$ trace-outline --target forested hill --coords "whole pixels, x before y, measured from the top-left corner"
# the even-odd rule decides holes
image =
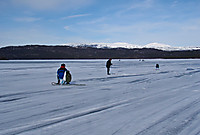
[[[86,46],[77,46],[79,47],[66,46],[56,45],[58,46],[42,45],[27,45],[25,46],[11,46],[0,48],[0,59],[53,59],[103,59],[107,58],[126,59],[143,59],[164,58],[174,59],[179,58],[200,58],[200,50],[194,50],[174,51],[165,51],[156,49],[148,48],[137,49],[137,48],[133,49],[121,48],[98,48]]]

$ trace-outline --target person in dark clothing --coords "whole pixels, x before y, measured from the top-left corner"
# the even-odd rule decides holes
[[[159,64],[156,64],[156,69],[159,69]]]
[[[57,74],[58,84],[60,84],[60,80],[62,79],[62,81],[65,73],[65,72],[69,71],[65,68],[65,64],[61,64],[61,67],[57,70]]]
[[[110,66],[112,65],[111,60],[113,59],[109,59],[106,63],[107,73],[107,75],[110,75]]]

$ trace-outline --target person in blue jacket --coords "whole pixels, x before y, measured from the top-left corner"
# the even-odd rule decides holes
[[[61,64],[61,67],[57,70],[57,74],[58,84],[60,84],[60,80],[62,79],[62,81],[65,73],[65,72],[69,71],[65,68],[65,64]]]

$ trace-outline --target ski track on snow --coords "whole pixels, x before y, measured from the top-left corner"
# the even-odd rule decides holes
[[[122,101],[121,102],[115,103],[105,106],[104,106],[97,108],[92,108],[92,109],[77,113],[78,114],[75,114],[67,116],[58,117],[50,119],[45,120],[30,124],[28,126],[18,127],[15,129],[11,129],[11,131],[4,131],[2,135],[18,134],[24,132],[25,132],[36,129],[48,126],[59,123],[65,121],[78,118],[81,117],[94,114],[100,112],[110,109],[120,106],[125,105],[130,103],[132,99],[128,100]]]
[[[172,127],[161,130],[161,133],[160,133],[156,131],[160,131],[156,128],[160,128],[160,125],[169,123],[169,122],[177,117],[177,115],[181,115],[184,111],[190,110],[195,108],[198,103],[200,103],[200,99],[198,99],[180,109],[173,112],[161,119],[152,125],[138,133],[135,135],[142,135],[151,134],[158,135],[156,134],[165,135],[174,135],[179,133],[187,126],[192,123],[192,122],[200,113],[200,109],[199,109],[193,113],[188,117],[189,116],[184,116],[186,117],[181,119],[183,119],[179,124],[174,127],[174,124]]]

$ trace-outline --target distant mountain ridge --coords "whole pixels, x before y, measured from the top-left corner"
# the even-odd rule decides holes
[[[94,44],[78,44],[74,45],[70,44],[60,45],[32,45],[16,46],[12,46],[4,47],[0,48],[0,59],[55,59],[105,59],[109,58],[120,59],[153,59],[157,58],[172,59],[195,58],[200,58],[200,48],[176,48],[176,50],[172,50],[171,46],[166,45],[162,44],[153,43],[142,47],[140,46],[124,43],[120,43],[108,44],[104,43],[100,44]]]
[[[92,47],[101,48],[121,48],[134,49],[141,48],[139,49],[146,48],[150,48],[166,51],[174,51],[191,50],[199,50],[200,48],[200,47],[173,47],[169,45],[158,43],[150,43],[146,45],[139,45],[127,43],[119,42],[115,42],[117,43],[97,43],[81,44],[73,44],[75,43],[64,44],[62,45],[73,46],[73,47],[82,46]]]

